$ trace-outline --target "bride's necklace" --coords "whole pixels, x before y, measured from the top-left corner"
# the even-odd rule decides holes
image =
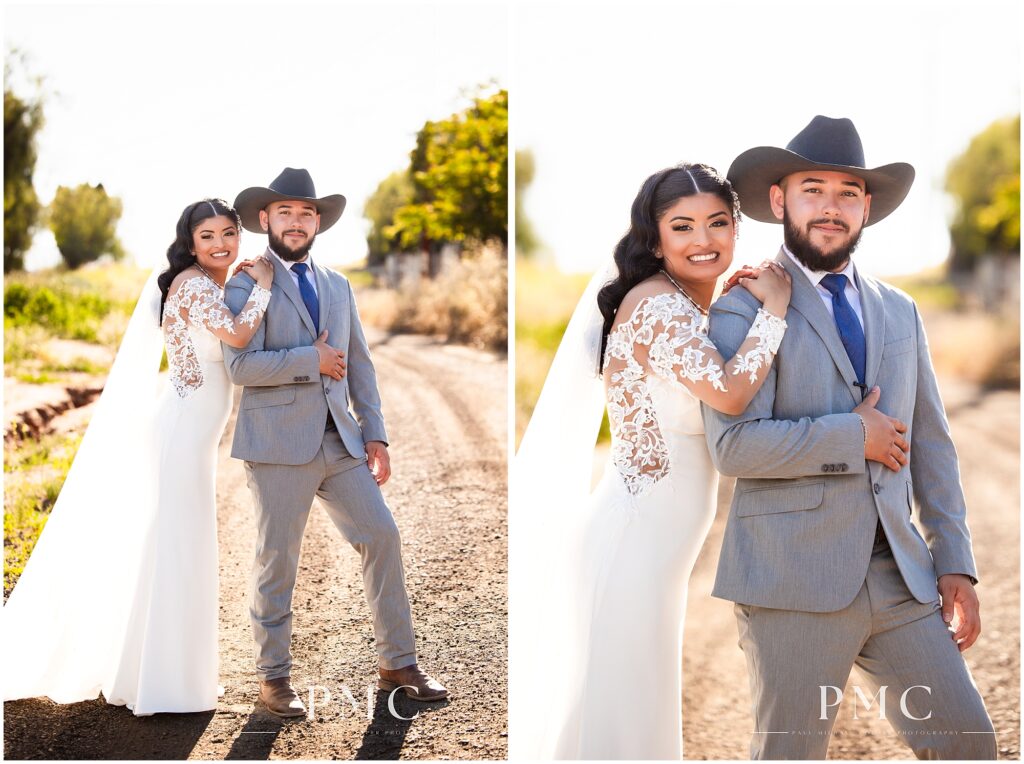
[[[201,266],[197,260],[195,264],[204,274],[220,288],[223,289],[224,285],[219,283],[206,269]]]
[[[708,310],[704,308],[692,298],[674,278],[670,275],[666,269],[662,268],[661,271],[684,297],[704,316],[708,316]]]

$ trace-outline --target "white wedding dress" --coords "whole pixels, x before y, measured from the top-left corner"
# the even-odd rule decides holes
[[[252,330],[263,316],[271,293],[255,285],[248,304],[236,318],[223,302],[221,287],[204,275],[187,279],[166,302],[162,327],[170,372],[159,393],[139,380],[154,377],[160,361],[149,340],[141,341],[147,323],[156,326],[151,285],[136,310],[97,409],[39,542],[4,608],[4,700],[42,696],[64,703],[96,698],[101,691],[108,703],[128,706],[136,715],[212,710],[218,699],[218,560],[215,500],[217,449],[232,405],[232,386],[224,368],[220,339],[244,326]],[[149,376],[140,369],[131,381],[117,367],[138,363],[121,355],[146,351]]]
[[[784,332],[785,322],[761,310],[739,354],[724,368],[710,358],[705,319],[688,298],[676,291],[645,298],[609,334],[603,365],[604,396],[613,435],[609,464],[589,499],[565,511],[561,522],[548,515],[547,529],[558,538],[544,584],[529,594],[548,600],[541,606],[532,599],[513,603],[513,632],[533,628],[533,643],[542,646],[529,657],[544,673],[532,676],[534,698],[516,692],[513,705],[530,702],[537,710],[520,716],[510,730],[513,758],[570,759],[680,759],[682,755],[681,708],[682,643],[688,578],[715,515],[718,476],[706,445],[699,401],[683,380],[724,390],[726,384],[755,384],[758,371],[770,363]],[[538,618],[517,619],[518,606],[534,610]],[[540,544],[531,566],[544,560]],[[539,654],[553,645],[556,658]],[[513,649],[513,675],[518,656]]]

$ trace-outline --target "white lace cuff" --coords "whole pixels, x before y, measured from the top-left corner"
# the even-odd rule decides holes
[[[750,373],[750,383],[757,382],[757,372],[763,367],[767,367],[778,350],[788,325],[784,319],[778,317],[760,307],[754,321],[747,335],[747,339],[757,339],[757,345],[742,356],[738,356],[732,374]]]
[[[269,304],[271,297],[271,292],[255,283],[249,297],[248,306],[239,316],[239,321],[252,328],[265,312]]]

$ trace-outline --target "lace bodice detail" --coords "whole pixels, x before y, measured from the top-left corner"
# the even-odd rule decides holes
[[[204,378],[200,353],[190,330],[208,332],[211,336],[212,345],[219,353],[219,340],[246,332],[250,337],[262,318],[271,299],[271,292],[255,284],[248,301],[236,317],[224,302],[222,288],[206,275],[198,275],[183,282],[173,294],[168,295],[163,311],[163,330],[171,382],[180,398],[186,398],[203,386]]]
[[[604,361],[607,406],[613,435],[612,460],[630,494],[641,495],[669,473],[669,449],[659,421],[650,384],[652,376],[670,383],[680,394],[688,396],[703,387],[727,393],[729,376],[747,375],[744,381],[751,386],[757,384],[759,371],[769,365],[781,342],[786,326],[785,321],[760,309],[740,351],[727,366],[707,335],[706,319],[691,301],[676,291],[643,298],[634,309],[630,317],[613,328],[608,337]]]

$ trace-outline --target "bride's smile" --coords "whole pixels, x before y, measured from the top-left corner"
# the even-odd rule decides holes
[[[706,308],[710,303],[718,280],[732,263],[735,243],[735,227],[732,214],[720,197],[710,192],[681,197],[658,220],[659,244],[654,254],[663,260],[665,270],[696,300]]]

